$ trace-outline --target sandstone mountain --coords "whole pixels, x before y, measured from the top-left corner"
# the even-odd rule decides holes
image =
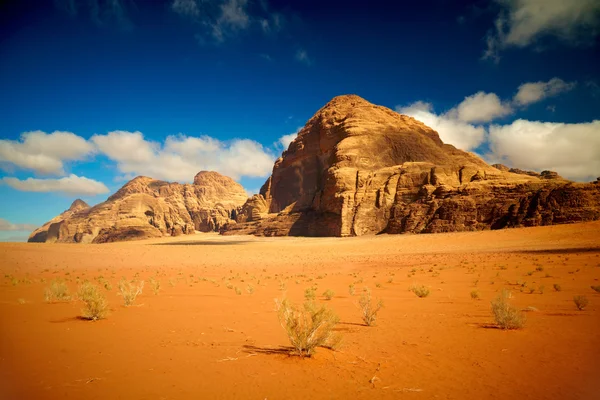
[[[76,200],[69,209],[32,233],[28,241],[33,242],[66,242],[97,243],[195,233],[196,230],[205,232],[218,231],[227,223],[233,223],[237,212],[247,199],[247,195],[242,186],[231,179],[214,172],[202,171],[195,176],[193,184],[171,183],[141,176],[130,181],[104,202],[91,208],[80,200]]]
[[[347,236],[384,233],[448,232],[586,221],[600,219],[600,185],[572,183],[549,171],[538,173],[508,168],[502,165],[491,166],[475,155],[458,149],[441,141],[437,132],[416,120],[383,107],[374,105],[354,94],[334,98],[311,118],[275,164],[272,173],[258,194],[246,201],[236,219],[237,223],[224,225],[221,232],[225,234],[332,236]]]

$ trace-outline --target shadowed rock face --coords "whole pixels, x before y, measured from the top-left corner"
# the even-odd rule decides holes
[[[215,172],[203,171],[195,176],[193,184],[171,183],[140,176],[130,181],[104,202],[91,208],[81,200],[76,200],[71,208],[32,233],[28,241],[33,242],[58,242],[99,243],[194,233],[195,230],[206,232],[219,230],[223,225],[234,222],[232,218],[248,198],[242,186],[231,179]]]
[[[491,167],[474,154],[462,151],[441,141],[437,132],[411,117],[401,115],[387,108],[374,105],[355,95],[337,96],[312,117],[275,164],[272,173],[257,195],[248,200],[237,217],[237,224],[227,224],[221,231],[225,234],[344,236],[386,233],[446,232],[585,221],[600,218],[600,185],[571,183],[550,170],[541,174],[509,168],[499,164]]]

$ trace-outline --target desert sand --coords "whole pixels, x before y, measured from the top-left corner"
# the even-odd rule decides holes
[[[261,238],[246,236],[220,236],[212,233],[102,245],[82,244],[0,243],[0,398],[5,399],[191,399],[206,398],[297,399],[314,398],[367,399],[390,398],[425,399],[597,399],[600,392],[600,294],[589,288],[600,284],[600,222],[582,224],[461,233],[418,235],[386,235],[343,238]],[[301,303],[306,288],[317,284],[317,300],[330,306],[341,317],[336,329],[344,338],[338,350],[319,348],[313,358],[290,357],[287,337],[278,322],[274,299],[286,297]],[[77,301],[45,303],[44,290],[55,277],[64,278],[74,293],[82,280],[96,281],[101,275],[113,285],[106,293],[111,311],[106,319],[91,322],[79,319],[81,303]],[[509,331],[495,327],[489,304],[504,287],[512,292],[511,302],[525,312],[527,320],[524,329]],[[133,306],[125,307],[116,287],[120,278],[159,279],[162,287],[156,296],[148,284]],[[364,326],[356,303],[364,286],[385,303],[374,327]],[[412,284],[421,284],[431,288],[429,297],[419,298],[407,288]],[[583,312],[576,309],[572,298],[584,294],[590,302]],[[328,288],[336,294],[328,301],[321,294]],[[357,294],[351,295],[348,288],[354,282]],[[476,289],[481,299],[472,299],[470,293]]]

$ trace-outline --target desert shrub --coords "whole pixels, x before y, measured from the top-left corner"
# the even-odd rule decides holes
[[[237,287],[234,288],[236,295],[241,295],[242,293],[241,289]]]
[[[578,296],[574,296],[573,300],[578,310],[584,310],[585,308],[589,303],[589,302],[586,296],[580,295],[576,295]]]
[[[500,295],[496,299],[491,302],[491,308],[496,324],[503,329],[518,329],[523,327],[525,320],[524,315],[516,308],[508,303],[508,299],[511,297],[509,292],[507,290],[503,289]]]
[[[377,314],[383,306],[382,300],[378,300],[375,305],[371,296],[371,291],[366,287],[363,293],[360,298],[358,303],[362,313],[362,318],[367,326],[373,326],[376,320]]]
[[[152,276],[149,280],[150,285],[153,291],[154,295],[158,295],[159,292],[161,287],[161,283],[160,281],[155,279]]]
[[[562,289],[560,285],[558,284],[554,284],[553,287],[555,291],[560,292]]]
[[[314,300],[316,296],[316,289],[313,287],[306,289],[304,295],[306,300]]]
[[[323,294],[323,295],[327,300],[331,300],[334,297],[335,293],[331,289],[327,289]]]
[[[330,309],[323,305],[318,305],[311,301],[306,301],[302,307],[297,307],[288,300],[284,299],[280,301],[276,300],[278,316],[281,325],[285,331],[294,349],[295,353],[303,357],[312,355],[317,347],[323,347],[334,348],[339,343],[340,337],[334,334],[333,329],[339,320],[336,314]]]
[[[144,283],[144,281],[140,281],[139,283],[135,281],[127,281],[124,277],[119,281],[118,285],[120,293],[124,300],[125,305],[128,306],[134,303],[138,295],[142,294]]]
[[[408,289],[411,291],[421,298],[427,297],[430,293],[430,289],[426,287],[423,285],[413,285]]]
[[[352,297],[355,293],[355,286],[354,284],[350,284],[349,287],[349,293]]]
[[[472,290],[470,294],[471,298],[475,300],[476,300],[480,298],[479,292],[476,290]]]
[[[82,313],[82,318],[95,321],[96,320],[105,318],[108,312],[108,307],[106,299],[104,295],[100,290],[98,286],[88,282],[86,282],[80,286],[78,291],[77,296],[84,304],[84,306],[81,311]]]
[[[596,286],[591,286],[592,289],[597,292],[600,292],[600,285]]]
[[[232,283],[228,281],[226,285],[226,288],[230,289],[234,289],[232,288],[234,287]]]
[[[250,284],[248,284],[246,289],[249,294],[255,293],[254,292],[254,287]]]
[[[69,301],[71,298],[68,287],[63,279],[55,279],[51,281],[51,282],[49,287],[44,290],[45,301],[49,302],[54,301]]]

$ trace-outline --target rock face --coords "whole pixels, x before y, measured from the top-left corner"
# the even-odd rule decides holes
[[[413,118],[396,113],[387,108],[374,105],[355,95],[337,96],[313,116],[275,164],[272,173],[257,195],[248,200],[237,217],[237,224],[226,224],[220,232],[224,234],[331,236],[348,236],[383,233],[448,232],[586,221],[600,218],[600,185],[574,183],[563,179],[554,172],[545,171],[541,174],[508,168],[500,164],[491,167],[478,157],[443,143],[435,131]]]
[[[226,224],[235,223],[236,214],[248,198],[242,186],[231,179],[214,172],[202,171],[195,176],[193,184],[171,183],[140,176],[130,181],[104,202],[91,208],[80,200],[76,200],[71,208],[32,233],[28,241],[33,242],[60,242],[99,243],[173,235],[190,234],[196,231],[218,231]]]

